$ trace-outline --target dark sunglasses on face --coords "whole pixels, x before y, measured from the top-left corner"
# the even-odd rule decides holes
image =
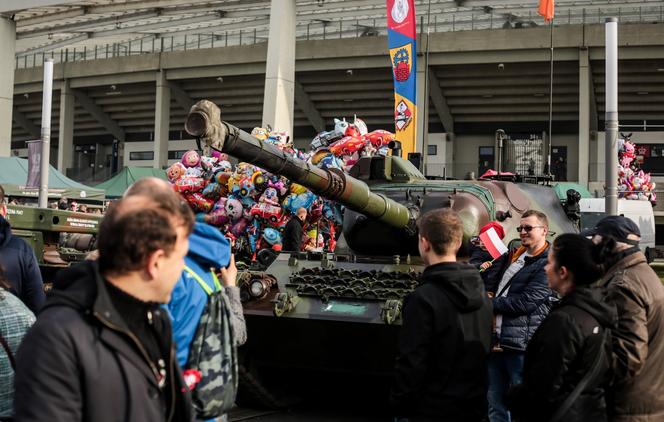
[[[535,226],[527,225],[524,225],[516,227],[517,232],[522,233],[520,232],[524,231],[527,233],[531,232],[534,228],[542,228],[545,226]]]

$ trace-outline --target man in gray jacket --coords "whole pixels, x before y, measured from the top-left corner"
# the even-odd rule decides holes
[[[618,326],[613,332],[613,350],[615,359],[613,395],[609,399],[609,415],[613,422],[664,421],[664,397],[661,393],[664,389],[664,337],[662,333],[664,326],[664,287],[660,279],[648,264],[645,255],[639,250],[640,230],[634,222],[622,216],[610,216],[603,219],[593,228],[581,234],[591,236],[596,245],[596,255],[598,262],[602,262],[606,273],[598,284],[606,289],[607,301],[615,305],[619,316]]]

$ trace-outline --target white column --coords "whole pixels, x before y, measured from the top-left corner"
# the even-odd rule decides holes
[[[75,98],[71,90],[69,80],[65,79],[61,85],[60,98],[59,127],[58,144],[57,167],[60,172],[67,175],[67,169],[72,168],[73,158],[73,137],[74,115],[75,105],[74,107]]]
[[[269,125],[274,129],[281,131],[287,131],[293,136],[294,104],[295,50],[296,0],[272,0],[270,11],[270,24],[266,65],[266,74],[262,122],[263,126]]]
[[[588,49],[586,47],[579,49],[579,95],[578,99],[579,103],[578,164],[578,183],[583,186],[587,187],[589,179],[589,160],[590,138],[590,73]]]
[[[154,139],[154,155],[153,168],[164,168],[167,166],[169,133],[170,123],[170,106],[171,98],[170,87],[166,77],[166,70],[161,70],[157,73],[156,82],[155,122]]]
[[[15,49],[16,29],[15,22],[0,15],[0,156],[10,157],[11,148],[12,118],[15,57]]]

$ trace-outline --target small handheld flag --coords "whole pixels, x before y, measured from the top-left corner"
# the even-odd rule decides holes
[[[479,235],[480,240],[481,240],[494,260],[499,257],[508,252],[508,249],[502,241],[494,228],[491,228]]]

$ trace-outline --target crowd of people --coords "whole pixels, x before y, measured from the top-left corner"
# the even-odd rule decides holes
[[[452,210],[435,210],[419,219],[419,250],[426,266],[420,284],[404,303],[403,324],[396,367],[396,379],[391,396],[391,404],[398,421],[541,421],[664,421],[664,400],[659,393],[663,389],[664,339],[661,330],[664,319],[664,286],[639,249],[640,231],[635,223],[622,216],[607,216],[595,227],[580,234],[560,234],[552,243],[547,240],[548,220],[543,212],[531,210],[524,213],[517,228],[521,246],[493,260],[481,241],[468,264],[458,263],[456,255],[461,244],[462,222]],[[499,237],[505,234],[495,221],[479,231],[494,230]]]
[[[660,332],[664,321],[664,286],[639,250],[640,228],[624,217],[607,217],[582,234],[562,234],[550,241],[547,215],[533,209],[522,214],[518,228],[520,246],[494,259],[480,240],[468,263],[457,260],[463,240],[463,222],[451,208],[425,212],[418,220],[418,248],[425,266],[418,286],[404,301],[394,381],[389,399],[390,408],[397,421],[664,421],[664,401],[659,394],[663,387],[664,338]],[[238,387],[238,349],[247,339],[234,259],[228,239],[216,228],[195,220],[190,208],[166,181],[147,177],[132,185],[121,200],[112,203],[98,229],[98,255],[58,272],[47,298],[34,254],[24,241],[14,236],[5,218],[4,192],[0,189],[0,378],[0,419],[23,421],[153,421],[226,420]],[[298,250],[306,210],[298,211],[288,231],[286,250]],[[493,221],[479,231],[505,235],[502,225]]]

